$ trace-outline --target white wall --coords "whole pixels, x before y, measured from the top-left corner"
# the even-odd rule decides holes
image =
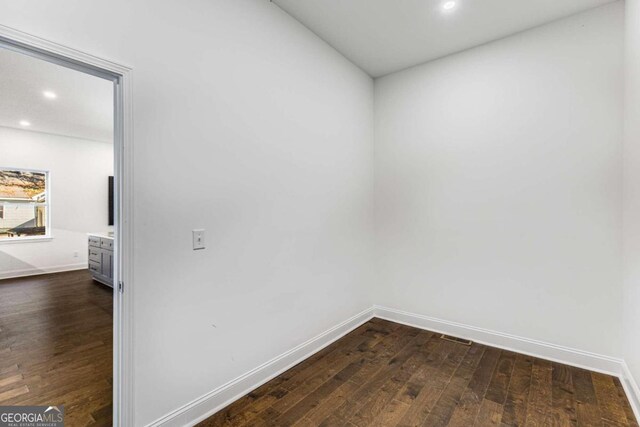
[[[373,85],[370,78],[278,8],[264,0],[196,0],[188,2],[143,0],[98,2],[63,0],[55,2],[0,0],[0,23],[134,67],[135,273],[134,291],[136,425],[146,424],[284,352],[372,305],[367,290],[370,280],[373,210],[372,155]],[[207,250],[191,251],[191,229],[206,228]]]
[[[50,208],[53,239],[47,241],[10,243],[0,241],[0,278],[77,268],[87,267],[87,233],[104,231],[108,230],[108,176],[113,175],[113,144],[0,127],[0,167],[11,167],[46,170],[50,173],[50,189],[51,201]]]
[[[145,425],[370,306],[371,275],[373,91],[370,78],[277,8],[261,0],[195,0],[189,3],[115,0],[111,2],[0,0],[0,23],[134,67],[135,145],[135,271],[134,292],[136,425]],[[376,83],[377,117],[375,146],[378,283],[375,303],[611,355],[622,353],[621,330],[622,165],[622,4],[618,3],[381,79]],[[207,228],[207,250],[194,252],[190,249],[192,228]]]
[[[624,332],[624,358],[632,373],[636,382],[640,382],[640,0],[626,0],[626,12],[625,91],[624,176],[624,255],[625,259],[624,280],[625,286],[624,299],[625,303]]]
[[[377,80],[375,86],[376,120],[375,142],[376,246],[379,278],[376,302],[398,309],[612,356],[621,356],[621,179],[623,3],[619,2]]]

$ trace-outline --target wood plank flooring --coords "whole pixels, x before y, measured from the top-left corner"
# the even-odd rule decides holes
[[[0,406],[25,405],[65,405],[65,421],[67,426],[112,426],[112,421],[112,289],[93,282],[87,270],[76,271],[14,279],[0,280]]]
[[[199,427],[222,426],[447,426],[465,427],[478,426],[638,426],[618,378],[473,343],[469,346],[444,340],[437,334],[378,319],[373,319],[320,352],[245,396],[201,423]]]

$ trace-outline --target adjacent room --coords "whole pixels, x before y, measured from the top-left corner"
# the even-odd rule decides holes
[[[0,47],[0,236],[0,406],[43,405],[47,402],[67,408],[66,421],[68,425],[110,425],[112,409],[113,311],[112,269],[113,221],[112,203],[114,160],[113,137],[113,84],[100,78]]]
[[[0,0],[0,417],[34,404],[43,413],[56,406],[68,425],[165,426],[637,426],[640,415],[640,0],[151,0],[73,1]]]

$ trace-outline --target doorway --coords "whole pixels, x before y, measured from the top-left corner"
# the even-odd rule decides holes
[[[0,331],[0,353],[6,362],[0,368],[0,406],[13,405],[64,406],[65,418],[73,425],[128,425],[132,415],[131,392],[131,335],[130,330],[132,261],[131,198],[132,194],[130,72],[129,68],[20,32],[0,26],[0,69],[11,62],[32,61],[27,70],[38,68],[33,61],[50,70],[49,77],[57,72],[76,73],[80,81],[109,87],[110,149],[105,148],[104,116],[95,112],[101,108],[84,103],[75,113],[57,112],[59,121],[45,111],[65,98],[91,91],[81,83],[72,90],[58,90],[50,85],[35,83],[13,111],[22,118],[6,117],[6,124],[0,119],[0,129],[12,143],[27,139],[30,145],[21,147],[23,156],[0,156],[0,178],[4,180],[5,200],[0,200],[0,222],[10,214],[23,215],[12,224],[0,224],[0,269],[0,292],[4,283],[10,283],[14,296],[0,299],[0,306],[5,305],[6,319],[23,319]],[[38,152],[37,146],[51,148],[56,144],[67,149],[62,167],[28,168],[29,159],[48,157]],[[91,159],[83,162],[84,151],[96,153],[110,152],[111,171]],[[74,210],[69,208],[81,194],[92,194],[85,199],[94,201],[73,220]],[[51,248],[58,248],[66,261],[43,264],[43,259],[55,252]],[[78,383],[55,389],[56,382],[72,383],[77,377]],[[69,178],[71,169],[83,171],[75,179]],[[24,155],[25,149],[36,150],[37,156]],[[81,126],[88,116],[100,119]],[[56,330],[56,319],[64,321],[60,331]],[[48,351],[47,358],[38,357],[38,351]],[[106,326],[105,310],[112,322]],[[60,245],[64,241],[74,241],[70,246]],[[55,365],[46,366],[53,356]],[[81,235],[86,245],[78,243]],[[58,226],[64,222],[76,225]],[[83,116],[89,109],[93,115]],[[95,162],[95,173],[90,172]]]

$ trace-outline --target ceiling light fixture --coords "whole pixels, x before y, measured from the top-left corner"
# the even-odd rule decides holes
[[[456,2],[454,1],[447,1],[442,5],[442,9],[445,11],[449,11],[456,7]]]
[[[51,91],[44,91],[43,93],[44,97],[48,98],[49,99],[53,99],[57,98],[57,94]]]
[[[30,126],[32,124],[29,121],[25,120],[21,120],[19,123],[21,126],[26,127]]]

